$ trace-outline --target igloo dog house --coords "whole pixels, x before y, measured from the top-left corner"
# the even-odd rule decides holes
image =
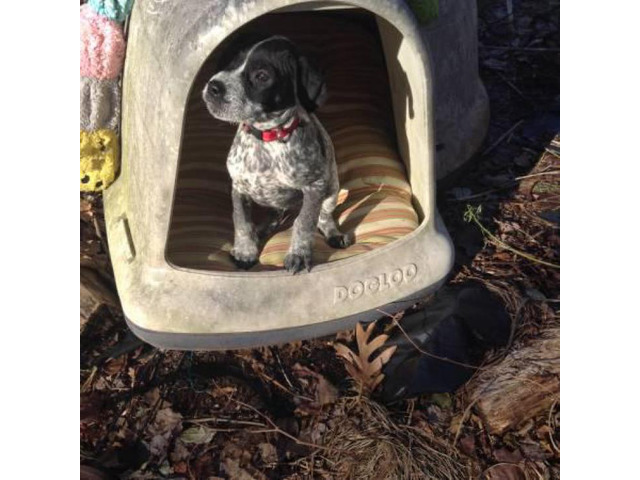
[[[415,17],[402,0],[350,0],[346,2],[297,0],[137,0],[131,17],[123,86],[121,174],[104,196],[109,246],[119,293],[129,326],[143,340],[164,348],[193,349],[241,348],[325,335],[407,307],[441,285],[453,265],[453,246],[436,210],[433,76],[431,63]],[[248,272],[236,269],[229,256],[233,238],[229,177],[224,163],[236,128],[213,119],[206,111],[199,92],[220,63],[220,56],[234,39],[251,32],[287,35],[305,52],[310,53],[325,71],[330,100],[316,113],[334,141],[342,189],[336,214],[342,229],[355,235],[355,244],[345,250],[333,250],[318,236],[314,251],[314,268],[308,273],[292,275],[281,268],[291,229],[285,226],[265,243],[258,265]]]

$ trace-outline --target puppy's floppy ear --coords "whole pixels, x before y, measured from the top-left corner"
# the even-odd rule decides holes
[[[321,71],[311,64],[307,58],[298,54],[297,65],[297,93],[300,104],[309,112],[313,112],[326,101],[327,91],[324,76]]]

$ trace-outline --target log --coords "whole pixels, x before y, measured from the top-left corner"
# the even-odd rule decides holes
[[[529,419],[549,410],[559,398],[560,348],[559,327],[542,331],[540,336],[530,343],[515,349],[506,356],[504,360],[495,366],[480,373],[470,386],[471,396],[475,404],[475,408],[490,433],[499,435],[508,430],[516,428]]]
[[[105,304],[114,307],[119,306],[119,301],[116,293],[114,287],[97,272],[90,268],[81,266],[80,271],[80,305],[81,329],[101,305]]]

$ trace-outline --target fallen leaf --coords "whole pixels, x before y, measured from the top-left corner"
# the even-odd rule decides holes
[[[530,460],[545,460],[553,457],[553,454],[549,451],[545,450],[545,448],[540,444],[528,441],[523,441],[519,446],[523,453],[526,458]]]
[[[179,439],[175,443],[172,451],[169,456],[170,460],[174,463],[178,463],[184,461],[188,459],[190,455],[190,450],[186,448],[185,444]]]
[[[451,419],[449,429],[450,432],[455,435],[460,427],[460,425],[462,421],[462,414],[457,414]]]
[[[153,422],[149,425],[148,430],[151,436],[151,440],[149,443],[149,450],[151,454],[160,457],[164,456],[167,452],[168,447],[171,439],[174,434],[181,430],[182,415],[173,411],[169,406],[158,411]]]
[[[172,473],[172,469],[168,462],[166,461],[162,463],[159,469],[159,472],[164,476],[168,476]]]
[[[86,222],[91,222],[94,216],[94,212],[92,211],[93,205],[86,200],[81,198],[80,201],[80,219]]]
[[[121,371],[127,360],[126,355],[122,355],[121,357],[109,359],[106,363],[104,369],[109,375],[113,375]]]
[[[472,435],[468,435],[461,438],[459,443],[461,451],[465,454],[471,456],[475,450],[475,437]]]
[[[358,350],[358,354],[355,353],[345,345],[337,343],[334,347],[338,355],[345,360],[345,368],[350,375],[359,385],[362,392],[368,394],[374,391],[384,378],[384,374],[382,374],[382,368],[390,359],[398,346],[391,346],[385,349],[378,355],[371,359],[370,358],[375,351],[383,346],[389,337],[385,334],[380,335],[369,341],[371,335],[375,326],[375,322],[371,322],[365,331],[359,322],[356,326],[356,338]]]
[[[452,399],[450,394],[446,393],[435,393],[431,395],[430,400],[443,409],[450,409],[452,406]]]
[[[169,439],[165,435],[157,434],[152,437],[148,445],[149,451],[152,455],[159,457],[164,456],[168,448],[169,444]]]
[[[327,404],[334,403],[338,396],[338,390],[322,375],[296,362],[292,369],[296,375],[299,384],[303,386],[305,390],[313,392],[314,399],[313,403],[302,399],[297,399],[298,406],[304,411],[312,410],[312,412]]]
[[[526,476],[521,468],[515,465],[503,464],[497,464],[494,466],[489,468],[486,472],[483,478],[487,480],[526,480]]]
[[[181,414],[173,411],[169,406],[158,411],[153,422],[152,423],[152,427],[155,433],[164,433],[173,431],[180,423],[181,425],[182,418]]]
[[[269,443],[264,442],[259,444],[258,447],[260,452],[260,456],[262,460],[265,464],[271,464],[277,462],[278,458],[276,447]]]
[[[354,331],[352,330],[343,330],[345,331],[340,331],[336,334],[336,338],[337,340],[341,340],[348,343],[348,342],[352,342],[354,338]]]
[[[547,424],[541,426],[537,429],[537,433],[539,437],[544,438],[544,437],[549,435],[552,431],[552,430]]]
[[[257,479],[248,472],[248,471],[240,467],[239,461],[231,458],[226,458],[223,462],[224,469],[229,476],[230,480],[255,480]]]
[[[326,424],[322,423],[316,423],[311,430],[310,435],[311,442],[315,444],[322,444],[327,430]]]
[[[183,474],[187,473],[187,464],[184,462],[178,462],[173,465],[173,469],[174,473]]]
[[[209,428],[202,425],[199,425],[183,431],[179,438],[183,442],[186,444],[206,444],[210,442],[213,438],[216,432]]]
[[[523,458],[522,454],[518,451],[511,451],[505,448],[494,450],[494,457],[498,462],[513,463],[519,463]]]
[[[317,400],[320,405],[324,405],[332,403],[336,400],[338,396],[338,392],[337,388],[330,383],[324,376],[319,376],[318,383],[316,389],[316,396]]]

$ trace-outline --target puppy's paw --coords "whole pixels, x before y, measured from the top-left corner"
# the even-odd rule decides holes
[[[295,274],[300,271],[305,267],[307,271],[311,270],[312,263],[312,259],[311,252],[307,252],[293,253],[289,252],[285,257],[284,262],[284,266],[286,270],[293,274]]]
[[[348,234],[339,234],[326,238],[327,244],[331,247],[335,249],[344,249],[348,247],[353,244],[353,238]]]
[[[234,248],[231,252],[231,257],[236,266],[242,269],[247,270],[254,266],[258,262],[258,258],[257,251],[244,252]]]

